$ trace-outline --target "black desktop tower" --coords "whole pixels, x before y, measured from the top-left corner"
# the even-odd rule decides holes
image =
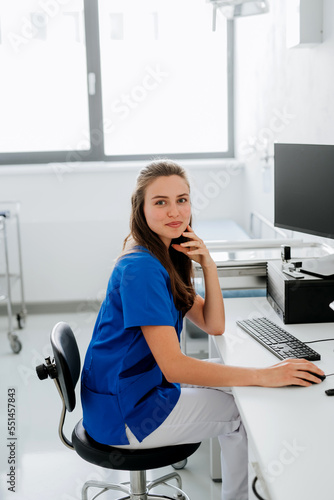
[[[282,272],[282,261],[269,261],[267,264],[267,299],[275,311],[285,324],[334,322],[334,312],[328,305],[334,301],[334,279],[325,279],[305,274],[303,279],[299,279],[289,276]]]

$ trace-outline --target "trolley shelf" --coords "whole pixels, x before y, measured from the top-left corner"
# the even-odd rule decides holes
[[[25,306],[23,282],[21,243],[19,217],[20,203],[9,201],[7,202],[0,202],[0,256],[3,251],[4,260],[2,264],[5,271],[0,273],[1,284],[0,291],[0,302],[7,302],[8,326],[8,338],[12,351],[17,354],[21,351],[22,345],[18,337],[14,332],[13,327],[13,320],[12,297],[11,293],[12,287],[19,281],[20,285],[21,299],[21,311],[16,314],[19,329],[24,328],[27,311]],[[8,236],[7,225],[11,223],[16,224],[16,240],[18,256],[18,273],[14,273],[10,271],[10,263],[8,245]]]

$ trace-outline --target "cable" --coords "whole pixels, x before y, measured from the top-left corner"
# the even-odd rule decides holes
[[[256,476],[255,476],[253,481],[252,484],[252,489],[256,497],[260,500],[265,500],[256,490],[256,482],[258,481],[258,477]]]
[[[307,344],[320,342],[333,341],[334,341],[334,338],[330,338],[328,339],[324,339],[316,340],[305,342],[303,343]]]

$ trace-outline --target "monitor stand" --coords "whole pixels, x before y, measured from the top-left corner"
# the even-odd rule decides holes
[[[306,273],[312,275],[326,279],[330,278],[334,278],[334,254],[326,255],[326,256],[314,259],[310,259],[304,260],[302,264],[301,271]]]

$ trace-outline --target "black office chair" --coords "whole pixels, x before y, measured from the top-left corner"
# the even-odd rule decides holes
[[[117,484],[93,481],[87,481],[82,488],[82,500],[88,500],[88,489],[92,487],[102,488],[99,494],[110,489],[124,492],[128,495],[121,499],[138,500],[159,499],[163,498],[168,499],[190,500],[187,494],[182,491],[182,483],[180,475],[174,472],[147,483],[146,478],[146,470],[158,468],[174,464],[176,469],[179,463],[181,468],[186,461],[187,457],[194,453],[201,443],[183,444],[158,448],[137,450],[121,449],[101,444],[93,440],[87,433],[82,424],[82,419],[77,423],[72,433],[72,441],[68,440],[64,434],[63,429],[66,411],[72,412],[76,404],[75,389],[80,373],[80,355],[74,335],[69,325],[61,321],[53,329],[50,337],[54,359],[46,358],[45,363],[36,367],[38,377],[42,380],[49,377],[54,380],[63,403],[63,407],[59,425],[59,435],[62,442],[68,447],[75,450],[83,459],[91,463],[105,468],[130,471],[130,482]],[[160,484],[166,485],[176,490],[176,497],[150,494],[150,490]],[[178,487],[166,482],[175,478]]]

